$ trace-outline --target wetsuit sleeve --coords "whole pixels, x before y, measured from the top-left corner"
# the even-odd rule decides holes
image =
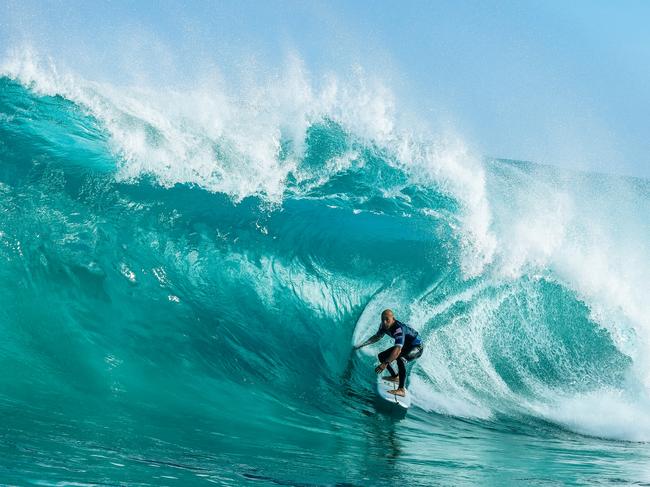
[[[404,329],[400,326],[395,331],[392,337],[396,340],[395,341],[394,345],[397,346],[403,347],[405,339]]]

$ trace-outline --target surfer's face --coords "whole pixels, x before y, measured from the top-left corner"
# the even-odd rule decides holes
[[[394,322],[394,316],[390,315],[383,315],[381,318],[381,322],[384,329],[388,329]]]

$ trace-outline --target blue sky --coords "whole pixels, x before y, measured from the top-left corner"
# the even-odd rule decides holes
[[[344,72],[359,63],[369,75],[384,78],[404,109],[415,112],[433,127],[453,126],[481,155],[526,160],[575,168],[650,177],[650,28],[650,2],[435,2],[355,1],[295,2],[242,1],[222,2],[75,2],[7,1],[0,5],[0,46],[30,45],[90,78],[130,83],[141,82],[160,84],[188,81],[212,64],[232,70],[252,60],[271,69],[283,63],[289,53],[297,53],[314,75],[329,70]]]

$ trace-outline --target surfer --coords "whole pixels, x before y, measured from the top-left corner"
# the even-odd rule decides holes
[[[394,346],[378,354],[379,364],[374,371],[379,374],[388,369],[390,375],[382,378],[393,382],[398,382],[398,388],[387,392],[401,396],[405,396],[406,363],[416,359],[422,355],[423,349],[422,343],[417,331],[405,324],[395,319],[392,309],[386,309],[381,314],[381,323],[377,332],[371,337],[364,342],[354,347],[355,350],[376,342],[381,339],[384,335],[388,335],[395,340]],[[397,375],[390,363],[397,359],[398,373]]]

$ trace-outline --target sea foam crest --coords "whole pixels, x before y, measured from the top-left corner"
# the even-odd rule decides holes
[[[478,275],[491,260],[496,242],[490,231],[491,214],[486,197],[482,164],[457,135],[434,136],[414,133],[410,127],[401,127],[394,95],[379,81],[369,79],[359,67],[344,79],[331,74],[314,82],[298,57],[292,56],[283,72],[237,88],[229,87],[218,77],[202,82],[190,90],[119,87],[106,83],[90,82],[62,70],[50,59],[43,60],[27,48],[11,54],[1,66],[1,72],[42,94],[63,96],[88,110],[108,131],[113,149],[120,160],[116,176],[120,180],[134,180],[146,174],[153,175],[162,186],[172,186],[178,183],[189,183],[211,191],[225,193],[237,201],[253,194],[278,204],[285,195],[287,176],[300,173],[307,129],[315,123],[330,120],[338,124],[355,139],[386,151],[394,156],[396,164],[415,182],[421,184],[434,183],[457,199],[461,205],[459,234],[463,245],[463,271],[467,277]],[[344,158],[327,166],[333,172],[345,170]]]

